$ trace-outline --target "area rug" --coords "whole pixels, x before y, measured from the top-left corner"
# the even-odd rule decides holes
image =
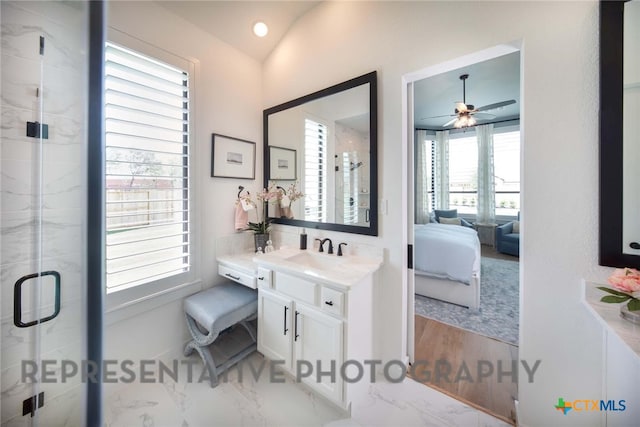
[[[480,311],[475,313],[467,308],[418,295],[415,296],[415,314],[416,314],[509,343],[518,345],[519,311],[519,263],[515,261],[481,257],[481,286]]]

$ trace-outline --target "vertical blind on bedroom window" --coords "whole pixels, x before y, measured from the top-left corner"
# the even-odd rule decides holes
[[[190,267],[189,218],[189,77],[187,72],[127,49],[107,42],[105,54],[106,209],[106,274],[107,292],[128,288],[186,272]]]
[[[454,138],[450,139],[449,144],[449,208],[458,210],[458,213],[469,214],[477,214],[478,170],[478,149],[476,136],[468,137]]]
[[[305,119],[304,187],[305,201],[305,220],[320,222],[326,222],[327,217],[326,206],[326,181],[325,177],[328,171],[327,166],[327,126],[323,124],[309,119]]]

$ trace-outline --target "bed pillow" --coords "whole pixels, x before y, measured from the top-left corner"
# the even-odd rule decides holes
[[[436,209],[434,212],[435,218],[435,222],[443,223],[439,218],[458,218],[457,209],[441,210]],[[472,224],[463,218],[459,218],[462,226],[473,228]]]
[[[461,219],[457,217],[455,218],[440,217],[440,218],[439,222],[442,224],[459,225],[463,225],[461,223]]]
[[[519,228],[520,230],[519,221],[513,221],[513,225],[512,232],[515,233],[519,234]]]
[[[441,210],[436,209],[434,210],[436,222],[440,222],[440,218],[442,217],[447,218],[458,218],[457,209]]]

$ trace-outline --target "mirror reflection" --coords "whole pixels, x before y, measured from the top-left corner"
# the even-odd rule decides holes
[[[375,200],[375,140],[372,119],[372,84],[375,89],[375,72],[265,111],[265,180],[274,183],[285,193],[282,206],[270,207],[269,216],[277,218],[274,222],[365,234],[377,235]],[[292,188],[302,192],[304,196],[293,200],[287,194]]]

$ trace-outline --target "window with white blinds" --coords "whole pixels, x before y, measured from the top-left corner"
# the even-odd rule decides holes
[[[190,271],[190,238],[189,141],[189,76],[187,72],[157,60],[107,42],[105,54],[106,207],[106,281],[108,293],[132,287]]]
[[[321,123],[309,119],[305,119],[305,139],[304,170],[305,220],[320,222],[326,222],[327,217],[326,198],[326,182],[325,178],[327,171],[327,126]]]
[[[449,143],[449,207],[452,209],[457,209],[458,213],[469,214],[477,214],[478,182],[478,146],[476,136],[467,137],[450,138]]]
[[[494,164],[495,186],[495,197],[496,215],[505,216],[516,217],[520,209],[520,134],[519,130],[505,132],[495,133],[493,137],[494,141]]]

